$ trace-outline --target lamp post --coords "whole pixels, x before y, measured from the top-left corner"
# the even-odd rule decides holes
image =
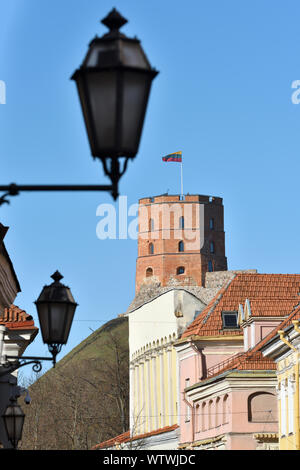
[[[105,174],[110,177],[113,187],[113,196],[117,197],[119,179],[126,170],[128,159],[133,159],[137,154],[152,81],[158,73],[150,64],[137,38],[129,38],[118,30],[128,21],[114,8],[101,22],[109,28],[109,32],[105,34],[100,38],[96,36],[90,43],[88,51],[80,68],[75,71],[71,78],[76,82],[90,145],[92,156],[101,160]],[[123,157],[123,169],[120,171],[120,161]]]
[[[82,64],[71,77],[76,83],[89,141],[91,151],[93,158],[101,160],[104,172],[111,180],[111,185],[19,185],[15,183],[8,185],[0,185],[0,190],[5,192],[0,198],[0,205],[9,202],[7,196],[16,196],[22,191],[110,191],[115,201],[119,194],[118,185],[120,179],[126,170],[129,159],[134,159],[138,151],[152,81],[158,73],[150,64],[137,38],[129,38],[118,30],[128,21],[114,8],[101,22],[109,28],[109,32],[100,37],[96,37],[90,42],[88,51]]]
[[[52,275],[53,283],[44,287],[35,304],[36,304],[43,341],[47,345],[52,357],[43,357],[23,356],[19,358],[15,356],[4,355],[1,365],[3,366],[3,371],[0,372],[0,377],[12,372],[28,364],[33,364],[33,370],[38,373],[42,368],[42,361],[52,361],[54,368],[56,363],[56,356],[61,350],[62,345],[67,343],[68,338],[77,304],[74,299],[70,289],[59,281],[64,277],[57,271]]]

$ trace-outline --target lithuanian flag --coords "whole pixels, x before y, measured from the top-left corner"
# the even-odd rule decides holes
[[[182,152],[180,151],[178,152],[176,152],[163,157],[162,158],[163,161],[166,162],[182,162]]]

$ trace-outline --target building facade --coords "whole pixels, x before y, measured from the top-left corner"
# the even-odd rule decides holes
[[[17,277],[3,241],[8,228],[0,224],[0,359],[1,357],[0,366],[0,447],[10,448],[11,444],[8,441],[3,421],[1,417],[10,401],[10,398],[19,394],[20,390],[17,380],[17,371],[8,374],[5,365],[5,356],[13,356],[17,358],[21,357],[27,347],[34,339],[39,330],[34,324],[33,318],[23,310],[13,304],[17,294],[20,290],[20,286]]]
[[[279,446],[280,450],[300,450],[300,438],[299,401],[300,397],[299,376],[300,335],[300,308],[298,305],[283,322],[269,335],[262,348],[262,351],[265,357],[271,358],[275,361],[277,368],[277,395],[279,418]]]
[[[136,296],[126,312],[129,324],[130,384],[130,428],[128,432],[98,445],[98,449],[131,448],[135,441],[136,448],[153,449],[204,449],[248,450],[289,448],[281,427],[291,420],[296,431],[297,396],[298,333],[294,327],[295,343],[291,348],[285,340],[285,356],[276,363],[277,357],[263,353],[263,347],[276,333],[299,303],[300,275],[259,274],[254,270],[227,271],[222,199],[205,196],[176,196],[162,195],[151,198],[144,198],[139,201],[139,223],[138,256],[136,266]],[[295,430],[293,442],[300,441]],[[278,386],[277,375],[284,378]],[[193,247],[188,243],[197,240]],[[290,406],[293,401],[293,413]]]

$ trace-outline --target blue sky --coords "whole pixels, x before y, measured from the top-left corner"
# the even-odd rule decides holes
[[[162,163],[161,156],[179,150],[184,152],[184,192],[223,196],[225,211],[226,250],[229,269],[255,268],[264,273],[298,273],[300,264],[299,239],[300,106],[292,103],[292,81],[300,79],[299,41],[299,1],[218,0],[182,2],[178,0],[121,0],[117,1],[81,0],[12,0],[2,3],[0,21],[0,79],[6,82],[6,105],[0,105],[0,185],[14,182],[26,184],[107,184],[100,163],[92,161],[75,85],[69,78],[82,61],[89,42],[96,34],[100,36],[107,30],[99,21],[115,6],[130,21],[122,30],[129,36],[138,36],[151,64],[161,72],[154,80],[138,155],[121,181],[121,194],[128,197],[128,205],[136,203],[139,198],[168,192],[174,194],[180,191],[179,165]],[[68,344],[61,353],[60,358],[106,321],[125,311],[134,296],[135,266],[137,248],[135,240],[99,240],[96,235],[97,218],[96,211],[99,204],[112,203],[111,195],[104,193],[24,193],[0,208],[0,222],[10,227],[5,241],[23,290],[14,302],[36,318],[34,301],[55,270],[60,269],[79,304]],[[38,338],[27,350],[28,355],[46,355],[47,349]]]

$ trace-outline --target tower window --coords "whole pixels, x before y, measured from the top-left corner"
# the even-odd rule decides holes
[[[222,314],[223,328],[227,328],[232,329],[239,328],[237,321],[237,319],[238,313],[235,311],[229,312],[223,311]]]
[[[185,270],[185,268],[181,266],[182,267],[178,267],[176,273],[177,275],[184,274]]]
[[[208,263],[208,270],[209,272],[213,272],[213,264],[211,260],[209,260]]]
[[[151,218],[150,217],[149,224],[149,231],[153,231],[154,229],[154,220]]]
[[[214,218],[210,218],[209,223],[209,227],[212,231],[214,228]]]
[[[184,242],[182,241],[180,241],[178,245],[178,251],[180,252],[184,252]]]
[[[211,241],[210,244],[210,253],[215,253],[215,245],[213,241]]]
[[[153,243],[150,243],[149,246],[149,253],[150,255],[154,254],[154,247]]]
[[[146,277],[150,277],[153,276],[153,270],[150,266],[148,269],[147,267],[146,273]]]
[[[184,228],[184,217],[182,217],[184,216],[180,217],[179,222],[179,228],[182,229]]]

